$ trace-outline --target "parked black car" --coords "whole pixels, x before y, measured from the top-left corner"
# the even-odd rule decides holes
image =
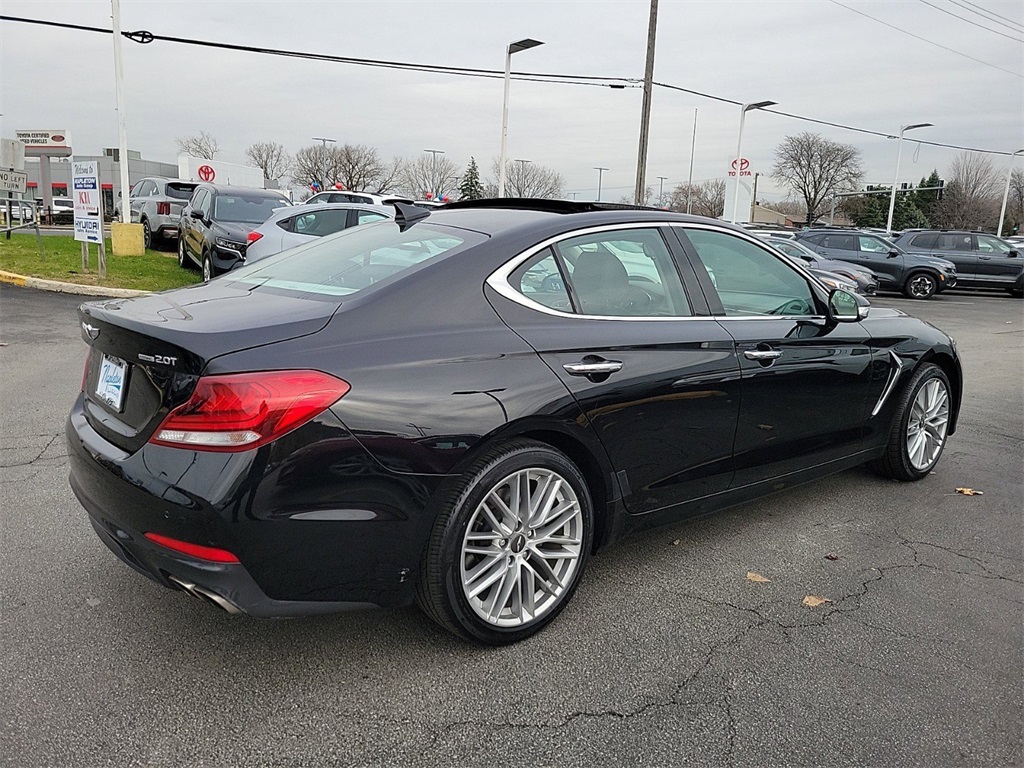
[[[801,232],[795,238],[826,258],[842,260],[870,268],[879,277],[879,290],[898,291],[910,298],[927,299],[952,287],[957,283],[958,276],[955,265],[947,260],[919,254],[909,254],[899,247],[878,235],[851,230],[835,230],[821,229]]]
[[[205,281],[231,269],[244,260],[248,233],[266,220],[278,208],[291,205],[290,201],[280,192],[253,188],[229,187],[207,183],[200,183],[182,211],[179,225],[178,260],[180,266],[187,267],[193,262],[200,266]]]
[[[955,427],[963,390],[960,364],[953,340],[927,323],[820,284],[757,237],[722,222],[650,209],[624,209],[593,203],[505,199],[459,203],[432,211],[397,203],[397,219],[354,227],[233,271],[213,282],[135,299],[98,301],[80,307],[82,335],[89,348],[82,388],[67,423],[72,486],[102,541],[127,564],[165,586],[181,589],[232,612],[277,616],[418,603],[433,620],[468,639],[487,644],[511,643],[538,631],[558,614],[575,590],[591,553],[638,529],[701,514],[867,462],[887,477],[916,481],[932,471]]]
[[[791,239],[774,236],[766,236],[766,241],[784,254],[792,258],[799,259],[798,263],[807,265],[810,269],[834,273],[856,286],[857,292],[867,295],[872,295],[877,291],[879,284],[878,276],[869,268],[843,261],[825,258],[810,249],[804,244]]]
[[[908,253],[928,255],[946,259],[957,265],[957,286],[966,287],[1000,288],[1018,297],[1024,297],[1024,260],[1018,247],[994,235],[963,230],[910,230],[897,237],[895,242]]]

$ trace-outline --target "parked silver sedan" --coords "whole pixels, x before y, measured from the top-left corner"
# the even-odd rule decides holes
[[[244,262],[249,264],[282,251],[359,224],[394,218],[394,209],[389,206],[349,203],[320,203],[279,209],[259,227],[249,233]]]

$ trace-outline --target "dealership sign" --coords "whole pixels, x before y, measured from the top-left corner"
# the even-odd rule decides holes
[[[15,133],[17,139],[25,144],[27,148],[37,148],[41,147],[50,148],[69,148],[67,132],[63,130],[17,130]]]
[[[731,177],[736,176],[737,166],[739,166],[739,175],[742,177],[747,177],[752,176],[749,160],[746,158],[739,158],[739,160],[735,159],[731,160],[730,169],[727,174]]]
[[[74,204],[74,239],[79,241],[100,243],[102,239],[102,222],[101,191],[98,172],[98,163],[94,161],[82,162],[72,161],[72,186],[71,193]]]

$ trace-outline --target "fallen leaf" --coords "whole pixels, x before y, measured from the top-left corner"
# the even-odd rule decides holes
[[[747,580],[752,582],[759,583],[770,583],[770,579],[758,573],[754,572],[747,572],[746,577]]]
[[[810,608],[815,608],[825,603],[832,602],[829,599],[812,595],[806,595],[802,602],[803,605]]]
[[[95,607],[101,604],[101,599],[93,597],[88,597],[86,603],[91,607]]]
[[[671,543],[672,546],[676,546],[680,545],[681,541],[680,539],[675,539],[677,540],[673,540]]]
[[[983,495],[984,491],[980,491],[967,487],[958,487],[955,489],[957,493],[968,496],[979,495]]]
[[[826,555],[825,554],[825,559],[829,560],[830,561],[835,561],[839,559],[839,555],[833,552],[830,553]]]

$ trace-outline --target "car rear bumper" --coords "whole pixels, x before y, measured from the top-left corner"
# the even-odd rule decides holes
[[[440,479],[400,476],[387,470],[372,458],[332,415],[306,425],[323,440],[308,442],[304,451],[288,452],[273,443],[252,451],[233,454],[212,454],[147,444],[132,455],[107,442],[87,422],[80,395],[66,424],[71,488],[87,512],[98,536],[123,562],[162,585],[190,592],[224,608],[266,618],[334,612],[369,607],[411,604],[415,575],[432,522],[424,507]],[[146,539],[146,532],[235,554],[239,563],[219,563],[183,554]]]

